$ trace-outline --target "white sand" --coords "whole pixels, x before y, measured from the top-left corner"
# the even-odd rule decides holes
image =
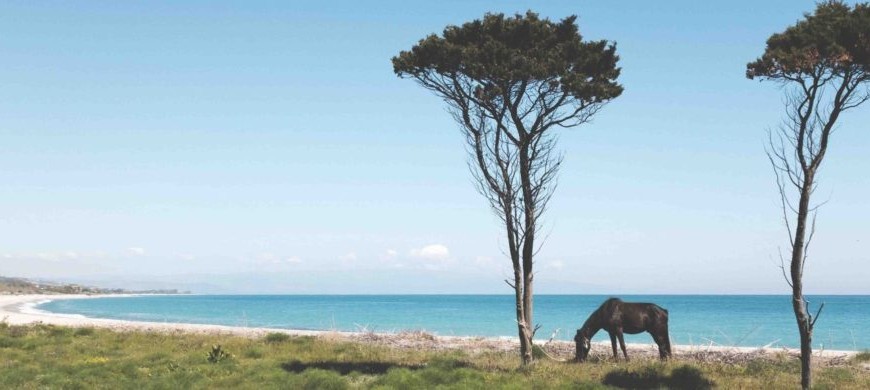
[[[447,348],[498,349],[513,349],[519,344],[514,338],[499,338],[465,337],[448,336],[422,337],[418,334],[393,335],[352,332],[297,330],[200,324],[149,322],[91,318],[78,315],[68,315],[51,313],[37,310],[35,306],[45,301],[61,299],[86,299],[100,297],[114,297],[130,295],[0,295],[0,321],[15,325],[40,323],[73,327],[92,327],[107,328],[117,331],[145,331],[169,333],[178,332],[208,334],[228,334],[249,337],[261,337],[269,333],[276,332],[303,336],[325,336],[377,342],[405,347],[424,347],[443,349]],[[774,348],[730,347],[711,345],[676,345],[672,347],[674,355],[694,355],[707,353],[722,354],[768,354],[784,352],[791,354],[800,354],[796,349]],[[855,355],[858,351],[826,350],[816,350],[813,355],[829,359],[843,359]],[[631,344],[627,345],[631,355],[638,353],[657,356],[656,345],[651,344]],[[573,354],[573,342],[558,341],[558,346],[563,358]],[[595,342],[592,353],[609,354],[611,349],[609,342]]]
[[[15,325],[39,323],[75,327],[92,327],[107,328],[120,331],[145,331],[229,334],[253,337],[258,337],[273,332],[281,332],[296,335],[309,335],[316,336],[327,332],[317,331],[240,327],[218,325],[130,321],[122,320],[91,318],[78,315],[70,315],[51,313],[38,310],[33,307],[47,301],[61,299],[85,299],[101,297],[118,297],[131,295],[0,295],[0,321]]]

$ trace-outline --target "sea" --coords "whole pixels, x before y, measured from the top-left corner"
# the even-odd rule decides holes
[[[514,297],[509,295],[146,295],[80,299],[58,299],[40,303],[35,309],[55,313],[101,318],[156,322],[212,324],[235,326],[314,330],[393,332],[416,330],[443,336],[515,337],[517,333]],[[671,344],[703,346],[798,347],[798,334],[789,296],[767,295],[636,295],[619,297],[626,301],[652,302],[668,309]],[[829,296],[807,296],[813,314],[823,302],[824,308],[816,324],[813,343],[815,349],[842,350],[870,350],[870,296],[833,295]],[[536,295],[534,301],[534,322],[541,326],[535,339],[570,340],[585,320],[608,296],[600,295]],[[626,343],[653,343],[649,334],[626,335]],[[593,341],[609,341],[606,331],[597,334]]]

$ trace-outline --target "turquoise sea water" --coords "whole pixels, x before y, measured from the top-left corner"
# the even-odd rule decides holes
[[[39,305],[38,309],[57,313],[76,314],[92,317],[144,321],[216,324],[237,326],[354,331],[365,329],[377,332],[395,332],[403,330],[423,330],[439,335],[483,336],[516,336],[513,295],[178,295],[168,296],[114,297],[76,300],[57,300]],[[789,296],[644,295],[640,296],[622,296],[622,300],[658,303],[669,311],[672,344],[742,346],[759,346],[766,345],[796,347],[798,338]],[[870,296],[809,296],[813,311],[824,301],[825,307],[815,329],[814,348],[853,350],[870,349]],[[558,339],[569,340],[587,317],[608,296],[590,295],[540,295],[535,297],[535,322],[542,325],[537,338],[546,340],[558,328]],[[653,343],[647,334],[626,336],[627,342]],[[609,340],[605,331],[595,336],[598,341]]]

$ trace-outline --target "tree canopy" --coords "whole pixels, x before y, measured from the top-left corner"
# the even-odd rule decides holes
[[[530,11],[525,14],[507,18],[502,14],[486,14],[482,20],[475,20],[459,26],[448,26],[443,32],[443,36],[432,34],[423,39],[409,51],[403,51],[392,60],[396,75],[420,78],[436,74],[448,77],[467,78],[484,88],[487,95],[494,97],[534,81],[547,81],[541,87],[564,92],[563,100],[570,97],[589,103],[603,102],[619,96],[624,89],[615,81],[621,70],[615,66],[618,59],[615,46],[605,41],[584,42],[575,22],[577,16],[570,16],[557,23],[542,18]]]
[[[818,5],[814,14],[806,14],[804,19],[789,27],[783,32],[774,34],[768,39],[766,49],[762,57],[747,65],[746,76],[751,79],[758,77],[784,81],[797,80],[815,75],[852,73],[866,78],[870,77],[870,7],[867,3],[857,4],[853,8],[839,1],[828,1]]]

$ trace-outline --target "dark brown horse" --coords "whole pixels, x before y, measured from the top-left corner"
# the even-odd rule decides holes
[[[666,359],[671,356],[671,349],[668,331],[668,311],[654,304],[648,303],[634,303],[624,302],[617,298],[609,298],[598,309],[593,312],[580,329],[578,329],[575,337],[576,351],[576,360],[580,362],[585,361],[591,348],[590,340],[599,330],[604,329],[610,334],[614,359],[618,359],[617,348],[617,338],[620,344],[624,357],[628,360],[623,334],[637,334],[645,331],[651,334],[659,349],[660,359]]]

